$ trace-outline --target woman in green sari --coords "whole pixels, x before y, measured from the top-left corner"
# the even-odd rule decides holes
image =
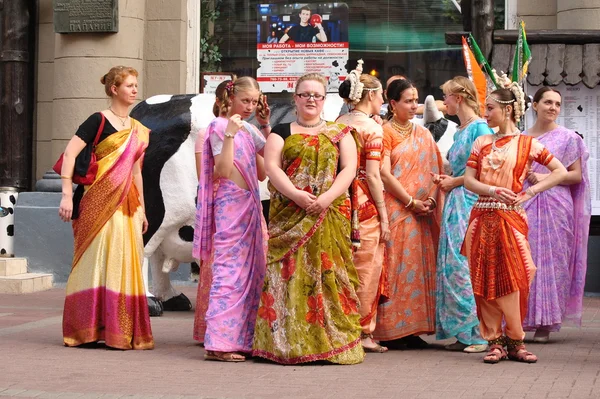
[[[321,360],[342,364],[354,364],[362,362],[364,354],[360,341],[359,305],[355,290],[358,285],[358,277],[352,261],[351,224],[351,209],[348,189],[356,173],[357,161],[356,145],[349,126],[326,122],[320,118],[325,98],[326,79],[318,74],[306,74],[297,81],[294,98],[298,117],[295,122],[274,127],[265,147],[265,165],[271,193],[267,270],[255,330],[253,354],[283,364],[295,364]]]

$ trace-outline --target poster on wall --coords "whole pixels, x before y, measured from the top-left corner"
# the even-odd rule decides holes
[[[233,76],[233,73],[223,72],[204,72],[201,73],[200,86],[200,93],[215,94],[217,88],[220,83],[226,80],[231,80]]]
[[[554,88],[561,92],[562,104],[557,123],[579,133],[583,137],[590,154],[588,165],[590,183],[592,206],[592,215],[600,215],[600,135],[598,130],[600,126],[600,85],[593,89],[589,88],[582,83],[572,86],[562,83]],[[535,122],[535,116],[533,111],[527,111],[525,121],[526,128],[532,127]],[[533,86],[527,84],[526,93],[533,95],[539,87]]]
[[[348,6],[344,3],[291,3],[286,4],[258,4],[257,57],[259,64],[257,71],[257,79],[263,92],[273,92],[292,91],[296,80],[305,73],[320,73],[328,78],[328,92],[336,92],[347,75],[346,66],[349,54],[348,31]]]

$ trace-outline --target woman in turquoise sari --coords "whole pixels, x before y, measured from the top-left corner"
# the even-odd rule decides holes
[[[456,337],[457,341],[446,346],[446,349],[454,351],[481,352],[487,348],[486,341],[480,337],[479,326],[467,259],[460,252],[465,235],[472,207],[477,199],[477,195],[467,190],[463,185],[465,168],[474,141],[479,136],[493,133],[484,120],[479,118],[480,112],[476,89],[470,80],[459,75],[443,84],[444,100],[448,114],[458,116],[461,123],[454,137],[454,142],[447,155],[451,175],[434,175],[434,181],[446,194],[441,225],[440,238],[437,257],[436,333],[436,338],[441,340]]]

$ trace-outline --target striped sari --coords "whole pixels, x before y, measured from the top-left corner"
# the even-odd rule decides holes
[[[149,139],[149,130],[137,121],[131,118],[131,128],[122,130],[111,135],[98,144],[95,152],[98,160],[98,174],[93,184],[85,187],[85,192],[81,201],[79,218],[73,220],[74,242],[74,255],[71,272],[67,284],[63,320],[64,345],[75,346],[103,340],[107,346],[119,349],[150,349],[154,347],[142,274],[143,250],[142,228],[144,212],[140,202],[138,190],[133,181],[132,171],[136,162],[143,158]]]

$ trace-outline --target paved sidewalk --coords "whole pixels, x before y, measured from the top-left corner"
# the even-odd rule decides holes
[[[73,398],[188,398],[355,398],[359,399],[408,398],[600,398],[600,298],[586,298],[583,329],[567,328],[552,336],[549,345],[531,344],[527,346],[541,358],[537,364],[530,365],[507,361],[494,365],[482,364],[482,354],[450,353],[442,349],[443,342],[437,342],[432,349],[412,351],[394,351],[384,354],[369,354],[363,364],[354,366],[319,365],[283,366],[261,361],[250,361],[238,364],[203,361],[203,348],[192,340],[193,312],[167,313],[162,317],[151,319],[157,349],[150,351],[121,351],[101,349],[66,348],[62,346],[61,323],[64,288],[21,296],[0,295],[0,397]],[[195,302],[195,287],[179,287]]]

